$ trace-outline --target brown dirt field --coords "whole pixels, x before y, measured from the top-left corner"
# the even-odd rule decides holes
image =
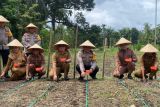
[[[68,81],[60,80],[58,83],[53,81],[48,81],[44,79],[40,79],[42,80],[36,80],[32,82],[30,82],[16,89],[14,88],[20,85],[23,81],[7,82],[0,82],[0,96],[1,100],[0,101],[1,107],[32,107],[31,105],[32,104],[36,101],[34,107],[85,107],[85,82],[81,82],[76,79],[72,79]],[[129,80],[125,77],[124,79],[120,80],[117,79],[112,77],[112,72],[114,68],[114,58],[112,55],[105,63],[105,78],[101,80],[102,68],[102,63],[100,66],[100,71],[97,76],[99,78],[96,80],[91,80],[91,78],[89,78],[89,94],[88,101],[89,107],[131,107],[129,106],[134,105],[137,107],[160,107],[160,82],[159,80],[149,81],[145,83],[143,83],[138,79],[134,78],[133,80]],[[73,77],[73,72],[70,72],[69,77]],[[78,78],[78,74],[76,74],[76,78]],[[41,96],[44,92],[45,96]],[[158,73],[158,77],[160,77],[159,75]]]

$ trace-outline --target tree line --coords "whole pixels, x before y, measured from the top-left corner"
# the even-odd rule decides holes
[[[154,31],[155,29],[151,27],[152,26],[145,22],[143,30],[139,30],[136,28],[124,28],[117,30],[116,30],[111,27],[106,26],[108,25],[90,25],[86,20],[82,12],[80,11],[92,11],[93,8],[94,10],[95,5],[94,0],[3,0],[3,2],[0,2],[0,11],[1,15],[5,16],[10,22],[10,24],[9,25],[15,38],[19,39],[20,41],[22,36],[25,31],[25,26],[29,24],[31,22],[38,26],[39,28],[39,32],[41,36],[42,40],[42,46],[45,48],[49,47],[48,46],[50,35],[53,36],[53,43],[54,43],[61,39],[65,40],[67,42],[73,47],[75,46],[75,38],[76,28],[78,28],[78,45],[88,39],[92,42],[98,47],[102,47],[103,46],[104,38],[107,38],[107,46],[109,47],[114,46],[118,39],[122,38],[120,37],[125,37],[125,38],[130,40],[134,43],[132,44],[144,45],[147,43],[153,43],[154,41]],[[158,24],[157,29],[157,39],[156,43],[160,45],[160,27]],[[70,17],[74,15],[75,19],[74,22]],[[54,35],[50,33],[50,29],[54,31]],[[73,12],[77,11],[76,14]]]

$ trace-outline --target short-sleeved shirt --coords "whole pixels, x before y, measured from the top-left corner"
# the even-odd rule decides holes
[[[0,50],[2,50],[2,48],[5,49],[9,49],[8,46],[6,46],[13,38],[13,36],[9,28],[7,27],[2,27],[4,28],[0,27]]]
[[[33,44],[37,44],[40,45],[41,43],[41,39],[39,35],[35,33],[33,34],[29,33],[25,33],[22,38],[22,44],[23,44],[25,48],[25,52],[27,52],[27,48],[30,48],[28,47],[35,45]]]
[[[32,55],[29,55],[27,60],[27,64],[33,64],[37,67],[39,67],[45,64],[45,60],[43,55],[42,54],[36,55],[30,54]]]
[[[64,53],[61,53],[57,51],[58,52],[55,52],[52,56],[52,60],[54,64],[55,62],[58,67],[60,63],[61,63],[60,58],[64,58],[69,59],[71,58],[70,53],[69,51],[65,51]]]
[[[154,64],[158,63],[158,58],[151,55],[152,56],[149,56],[143,55],[141,59],[141,62],[144,67],[144,68],[149,69],[151,68],[149,67],[156,65]]]
[[[128,49],[125,50],[121,49],[119,51],[116,56],[116,60],[119,65],[122,66],[126,66],[128,64],[125,60],[126,58],[130,58],[134,59],[134,63],[135,62],[137,61],[137,57],[136,56],[132,50],[128,48]]]
[[[88,52],[83,51],[85,50],[80,50],[77,55],[77,62],[80,67],[81,71],[84,71],[85,70],[85,66],[91,66],[92,69],[95,69],[97,65],[96,64],[96,54],[91,50]]]

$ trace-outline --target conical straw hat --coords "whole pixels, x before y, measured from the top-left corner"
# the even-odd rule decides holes
[[[132,42],[122,37],[116,44],[116,46],[123,44],[131,44]]]
[[[69,46],[65,41],[61,40],[59,41],[55,44],[54,45],[55,49],[60,45],[65,45],[68,49],[69,47]]]
[[[81,44],[80,47],[90,47],[95,48],[95,46],[88,40],[87,40]]]
[[[35,44],[29,48],[29,49],[27,50],[32,51],[32,49],[38,49],[42,52],[44,52],[43,48],[37,44]]]
[[[148,44],[147,45],[143,47],[140,51],[141,52],[145,52],[149,53],[158,52],[158,50],[153,46],[154,45]]]
[[[7,46],[12,47],[12,46],[19,47],[23,47],[23,45],[16,39],[15,39],[8,44],[7,45]]]
[[[27,25],[26,28],[31,28],[29,27],[35,28],[39,28],[36,26],[32,23],[31,23]]]
[[[1,15],[0,16],[0,22],[9,22],[6,18]]]

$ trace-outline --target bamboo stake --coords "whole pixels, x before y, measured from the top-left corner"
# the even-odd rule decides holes
[[[106,54],[106,50],[107,42],[107,38],[105,38],[104,41],[104,48],[103,61],[103,68],[102,75],[102,79],[104,79],[105,66],[105,62]]]
[[[74,56],[74,69],[73,76],[75,80],[76,65],[76,61],[77,49],[77,45],[78,33],[78,23],[76,27],[76,32],[75,43]]]

